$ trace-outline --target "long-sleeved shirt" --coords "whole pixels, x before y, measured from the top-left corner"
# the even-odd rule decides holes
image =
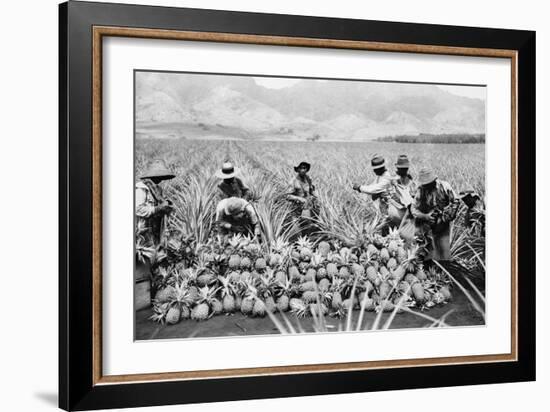
[[[224,180],[219,183],[218,188],[222,199],[233,197],[248,199],[250,194],[250,190],[243,182],[240,178],[234,177],[232,181],[228,183],[228,182]]]
[[[437,179],[435,187],[433,189],[429,190],[424,187],[419,187],[414,199],[412,207],[413,214],[418,214],[418,212],[425,214],[429,213],[436,209],[443,211],[446,207],[457,202],[457,196],[449,183],[445,181]]]
[[[217,206],[216,211],[216,222],[221,225],[228,223],[233,227],[244,227],[249,225],[255,228],[258,223],[258,218],[254,209],[250,203],[243,199],[228,198],[220,201]],[[225,212],[225,208],[228,202],[238,202],[239,207],[237,212],[230,215]]]
[[[396,179],[390,175],[389,171],[385,171],[382,175],[376,176],[375,181],[367,185],[361,185],[359,188],[359,192],[371,195],[374,205],[378,211],[384,214],[388,214],[388,204],[391,203],[396,209],[402,209],[409,205],[410,201],[404,203],[397,191],[396,185],[395,183]]]
[[[160,211],[159,207],[163,200],[163,196],[161,186],[154,184],[150,179],[144,179],[137,182],[135,186],[135,206],[136,222],[138,230],[145,237],[147,241],[154,243],[158,243],[162,224],[162,217],[165,215]]]
[[[315,188],[311,180],[308,176],[302,179],[301,177],[297,176],[289,183],[289,193],[288,198],[295,201],[297,197],[302,198],[307,198],[313,196]]]

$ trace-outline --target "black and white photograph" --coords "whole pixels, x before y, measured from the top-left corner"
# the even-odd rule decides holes
[[[482,326],[485,322],[485,86],[431,84],[369,80],[272,77],[248,75],[146,71],[134,71],[135,185],[135,340],[383,330],[387,329]]]

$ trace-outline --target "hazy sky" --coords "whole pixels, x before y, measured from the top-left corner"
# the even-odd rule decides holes
[[[486,90],[484,86],[461,86],[439,85],[436,86],[452,94],[462,96],[481,99],[481,100],[485,100]],[[300,79],[265,77],[253,77],[256,83],[267,88],[278,89],[291,86],[300,81]]]

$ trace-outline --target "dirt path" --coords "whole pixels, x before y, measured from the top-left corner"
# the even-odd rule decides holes
[[[147,319],[151,314],[151,309],[146,309],[136,312],[136,340],[187,338],[192,337],[217,337],[279,334],[278,330],[269,318],[250,318],[238,313],[231,315],[216,316],[205,322],[196,322],[191,320],[183,321],[176,325],[160,325]],[[435,307],[424,313],[437,319],[452,310],[446,319],[446,323],[451,326],[478,326],[484,324],[483,318],[473,309],[463,294],[456,296],[454,300],[446,305]],[[410,313],[402,313],[395,316],[390,329],[413,328],[423,328],[429,325],[430,321]],[[345,320],[327,317],[326,321],[329,331],[337,331],[345,326]],[[300,320],[301,327],[308,332],[313,332],[313,319],[309,317]],[[365,312],[363,327],[368,329],[372,324],[376,316],[374,312]],[[355,326],[360,312],[354,310],[354,323]],[[383,314],[381,326],[390,314]],[[288,315],[295,326],[297,325],[295,317]],[[279,319],[282,317],[278,314]]]

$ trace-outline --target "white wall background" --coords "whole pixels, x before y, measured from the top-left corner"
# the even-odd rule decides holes
[[[24,2],[5,2],[0,13],[0,37],[2,56],[0,67],[1,148],[0,153],[1,198],[0,250],[2,286],[0,321],[0,409],[7,411],[34,411],[53,410],[57,403],[57,82],[57,0],[28,0]],[[543,291],[550,286],[543,252],[549,245],[546,234],[550,232],[545,207],[550,200],[544,179],[549,148],[549,82],[550,29],[545,2],[532,0],[488,2],[465,0],[458,2],[443,2],[434,0],[361,2],[350,0],[323,0],[311,1],[281,0],[265,2],[250,0],[208,0],[156,1],[151,0],[143,3],[220,9],[460,25],[529,29],[537,31],[537,134],[538,189],[537,271],[538,382],[513,384],[300,398],[152,408],[146,410],[211,411],[253,411],[361,409],[384,410],[390,408],[405,409],[410,412],[442,408],[445,412],[489,409],[502,411],[522,409],[531,405],[541,411],[547,402],[544,391],[550,386],[549,340],[548,302],[543,299]]]

